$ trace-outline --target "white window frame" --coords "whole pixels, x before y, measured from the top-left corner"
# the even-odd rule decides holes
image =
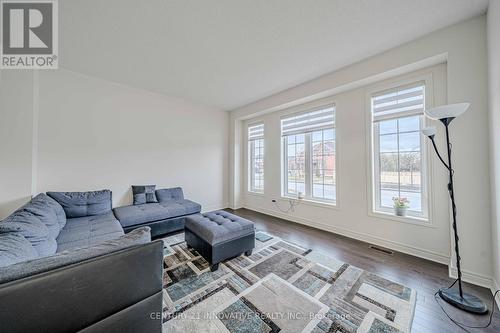
[[[254,123],[248,124],[246,134],[247,132],[247,139],[248,143],[247,147],[248,151],[248,156],[247,160],[248,170],[247,174],[248,184],[247,188],[248,192],[252,193],[263,194],[265,189],[265,178],[262,179],[262,184],[263,184],[262,188],[255,188],[254,175],[255,177],[254,166],[254,158],[255,160],[254,154],[255,150],[254,146],[256,141],[261,141],[262,143],[263,154],[262,158],[264,165],[264,170],[263,177],[265,177],[265,150],[266,152],[265,145],[265,123],[261,122]],[[262,125],[264,129],[264,138],[250,140],[248,137],[248,128],[258,125]]]
[[[338,178],[339,170],[337,137],[338,139],[337,112],[336,104],[333,99],[328,98],[301,105],[287,110],[282,116],[282,118],[292,117],[296,114],[304,113],[327,107],[333,107],[335,115],[335,123],[333,128],[335,131],[334,143],[335,159],[335,199],[326,199],[313,197],[312,192],[312,172],[311,174],[313,160],[311,155],[312,141],[312,132],[297,134],[304,134],[305,160],[304,170],[305,174],[305,193],[303,193],[303,200],[312,204],[325,205],[332,207],[338,207],[339,199],[339,183]],[[287,136],[281,135],[281,146],[282,156],[281,160],[282,198],[289,199],[297,199],[298,194],[288,192],[288,167],[287,144],[288,146]],[[281,121],[280,123],[280,132],[281,130]]]
[[[367,183],[368,187],[367,191],[368,195],[369,208],[368,215],[377,217],[426,226],[433,226],[432,221],[433,214],[431,185],[433,177],[433,168],[429,157],[430,145],[421,134],[420,141],[421,139],[422,187],[422,214],[407,210],[407,216],[403,217],[396,216],[393,209],[378,206],[380,192],[377,188],[375,178],[378,167],[375,162],[375,146],[378,142],[379,137],[374,131],[372,112],[372,97],[385,91],[420,82],[424,84],[425,90],[424,97],[425,109],[432,108],[434,99],[434,87],[431,68],[427,73],[409,77],[405,79],[393,80],[389,83],[373,85],[367,89],[366,102],[366,126],[368,154],[367,155],[368,166]],[[425,128],[429,122],[423,114],[420,118],[420,124],[421,128]]]

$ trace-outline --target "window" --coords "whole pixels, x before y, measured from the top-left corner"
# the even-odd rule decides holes
[[[264,124],[258,124],[254,125],[250,125],[248,128],[249,160],[249,191],[262,193],[264,190]]]
[[[335,109],[332,105],[319,108],[281,119],[284,153],[283,173],[284,183],[284,195],[296,197],[300,194],[307,199],[318,201],[326,201],[331,203],[336,201],[336,173],[335,150]]]
[[[318,131],[311,132],[312,144],[311,152],[312,156],[312,195],[314,198],[318,198],[330,200],[335,200],[335,143],[334,139],[335,135],[335,129],[326,129]]]
[[[393,213],[393,197],[406,197],[409,201],[408,215],[423,218],[427,218],[427,202],[425,193],[426,175],[423,135],[419,134],[423,124],[423,112],[425,105],[425,84],[417,83],[373,95],[371,99],[371,105],[373,132],[373,160],[374,210],[380,212]]]

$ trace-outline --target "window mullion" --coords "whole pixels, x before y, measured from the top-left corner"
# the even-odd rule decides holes
[[[254,145],[255,141],[253,140],[251,140],[249,145],[250,151],[250,190],[254,190],[254,149]]]
[[[396,137],[397,141],[397,152],[398,160],[397,158],[398,168],[398,197],[401,197],[401,169],[400,156],[401,152],[400,151],[400,141],[399,122],[399,118],[398,118],[396,123],[397,125],[397,133]]]
[[[307,193],[303,194],[309,198],[312,198],[312,179],[311,175],[312,163],[312,146],[311,133],[309,132],[305,134],[305,188],[305,192]]]
[[[255,172],[256,172],[255,166],[256,160],[256,142],[254,139],[252,142],[252,190],[256,190],[255,186],[256,182]]]
[[[382,197],[381,188],[381,168],[380,137],[379,124],[378,122],[373,125],[373,135],[374,139],[373,148],[374,149],[373,158],[375,159],[374,164],[374,173],[376,176],[373,181],[373,185],[375,188],[375,203],[378,209],[382,208],[381,195]]]
[[[283,192],[286,196],[287,195],[289,191],[288,190],[288,141],[286,136],[284,136],[283,138],[282,136],[283,154],[283,166],[284,172],[282,176],[283,180]]]
[[[321,165],[322,185],[322,193],[323,199],[325,196],[325,165],[326,167],[325,160],[325,148],[324,131],[322,131],[321,140]]]
[[[428,172],[427,168],[428,162],[427,149],[425,139],[423,135],[421,135],[420,138],[421,139],[420,144],[420,187],[421,203],[421,207],[423,214],[428,215],[428,201],[429,199],[427,193],[427,188],[428,184],[427,182]],[[424,128],[425,126],[424,121],[424,117],[421,116],[419,120],[420,128]]]

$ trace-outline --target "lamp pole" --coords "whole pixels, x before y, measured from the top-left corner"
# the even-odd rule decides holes
[[[452,146],[450,142],[449,129],[449,123],[455,118],[447,118],[442,120],[446,130],[446,137],[448,157],[448,162],[449,180],[448,189],[450,197],[452,204],[452,210],[453,222],[452,224],[454,232],[455,250],[458,281],[459,293],[461,298],[463,298],[462,280],[462,276],[460,262],[461,258],[459,252],[459,240],[457,224],[457,211],[455,201],[454,189],[453,176],[454,170],[453,172],[451,157],[452,150]]]

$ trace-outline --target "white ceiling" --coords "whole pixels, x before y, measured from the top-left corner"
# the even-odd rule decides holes
[[[481,14],[486,11],[488,0],[240,0],[150,0],[146,1],[116,0],[60,0],[60,61],[61,67],[157,92],[228,110],[242,106],[404,43],[438,29]]]

